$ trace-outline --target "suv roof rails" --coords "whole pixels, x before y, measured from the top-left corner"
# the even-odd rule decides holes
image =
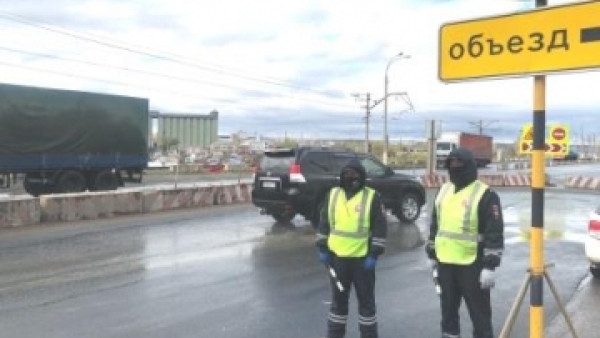
[[[319,150],[338,151],[349,152],[353,152],[353,151],[347,148],[339,147],[334,147],[323,145],[319,146],[302,146],[297,149],[304,150]]]
[[[296,150],[293,148],[269,148],[264,151],[265,153],[274,152],[292,152]]]
[[[347,148],[339,147],[333,147],[324,145],[318,146],[310,145],[312,146],[303,146],[288,148],[270,148],[265,150],[264,153],[301,153],[307,151],[315,150],[319,150],[335,152],[335,151],[342,152],[351,152],[356,153],[356,151]]]

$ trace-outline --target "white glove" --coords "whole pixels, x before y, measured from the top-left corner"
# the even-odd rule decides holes
[[[493,270],[487,269],[483,269],[480,274],[479,280],[481,285],[482,290],[483,289],[489,289],[494,287],[495,283],[495,271]]]
[[[438,261],[434,259],[429,259],[428,261],[428,265],[431,270],[436,269],[438,266]]]

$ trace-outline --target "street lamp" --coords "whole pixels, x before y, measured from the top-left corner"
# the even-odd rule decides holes
[[[384,96],[384,133],[383,138],[384,136],[383,145],[383,160],[384,164],[388,164],[388,148],[389,144],[388,127],[388,120],[387,116],[388,106],[387,101],[388,103],[388,71],[392,63],[397,60],[404,58],[405,59],[410,58],[410,55],[405,55],[401,52],[391,58],[387,64],[385,71]]]

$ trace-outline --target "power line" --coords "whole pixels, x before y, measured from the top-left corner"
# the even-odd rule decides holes
[[[142,86],[115,80],[103,79],[85,76],[79,74],[75,74],[45,69],[34,67],[26,66],[19,64],[2,61],[0,61],[0,65],[19,68],[35,72],[40,72],[58,75],[68,77],[89,80],[97,82],[101,82],[110,84],[114,84],[126,87],[135,88],[140,88],[147,89],[155,91],[163,92],[180,96],[189,97],[198,97],[194,94],[184,94],[180,92],[169,91],[162,88],[156,88],[144,85]],[[212,98],[203,97],[207,99],[211,99]]]
[[[120,66],[106,64],[90,61],[72,58],[51,54],[28,51],[2,46],[0,46],[0,50],[44,58],[60,60],[70,62],[87,65],[112,69],[121,70],[160,77],[169,79],[201,84],[238,90],[243,88],[233,86],[219,83],[191,78],[176,76],[162,73],[152,72],[144,70]],[[258,91],[248,90],[256,93],[260,93]]]
[[[73,78],[75,78],[104,83],[114,84],[125,87],[143,89],[189,98],[197,98],[199,97],[210,100],[215,100],[211,98],[200,96],[196,93],[183,93],[145,85],[134,84],[115,80],[103,79],[65,72],[63,72],[22,65],[8,62],[0,61],[0,66],[2,65],[13,68],[21,68],[29,71],[46,73],[58,75]],[[241,104],[224,103],[220,103],[221,105],[226,106],[236,107],[239,109],[248,107]],[[325,114],[332,116],[338,116],[334,114]],[[265,109],[264,105],[261,109]]]
[[[101,39],[71,32],[65,29],[59,28],[45,24],[41,24],[35,21],[19,15],[5,11],[0,10],[0,16],[6,19],[23,24],[84,41],[98,44],[106,47],[123,50],[132,53],[138,54],[155,58],[160,60],[172,62],[206,71],[214,72],[220,74],[240,78],[251,81],[259,82],[271,85],[290,88],[292,89],[311,92],[331,99],[331,94],[309,88],[287,83],[280,81],[260,78],[238,74],[232,71],[205,66],[182,59],[180,56],[172,57],[125,46],[114,43],[101,40]]]
[[[476,128],[479,134],[482,135],[485,127],[486,128],[489,127],[491,124],[496,123],[499,121],[497,120],[492,120],[486,121],[482,120],[478,120],[478,121],[467,122],[471,125]]]
[[[0,50],[39,57],[54,59],[97,67],[121,70],[131,72],[164,78],[174,80],[219,87],[236,90],[244,90],[254,94],[263,94],[269,92],[255,90],[202,80],[187,77],[177,76],[133,68],[111,65],[79,59],[65,57],[51,54],[34,52],[0,46]],[[314,99],[303,98],[285,95],[272,95],[275,97],[285,97],[293,100],[320,104],[339,107],[349,108],[352,106],[336,103],[323,101]]]

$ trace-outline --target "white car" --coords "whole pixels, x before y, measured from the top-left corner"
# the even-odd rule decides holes
[[[591,213],[589,222],[588,227],[588,235],[585,242],[585,253],[591,264],[590,267],[590,271],[595,278],[600,278],[600,206],[595,211]]]

